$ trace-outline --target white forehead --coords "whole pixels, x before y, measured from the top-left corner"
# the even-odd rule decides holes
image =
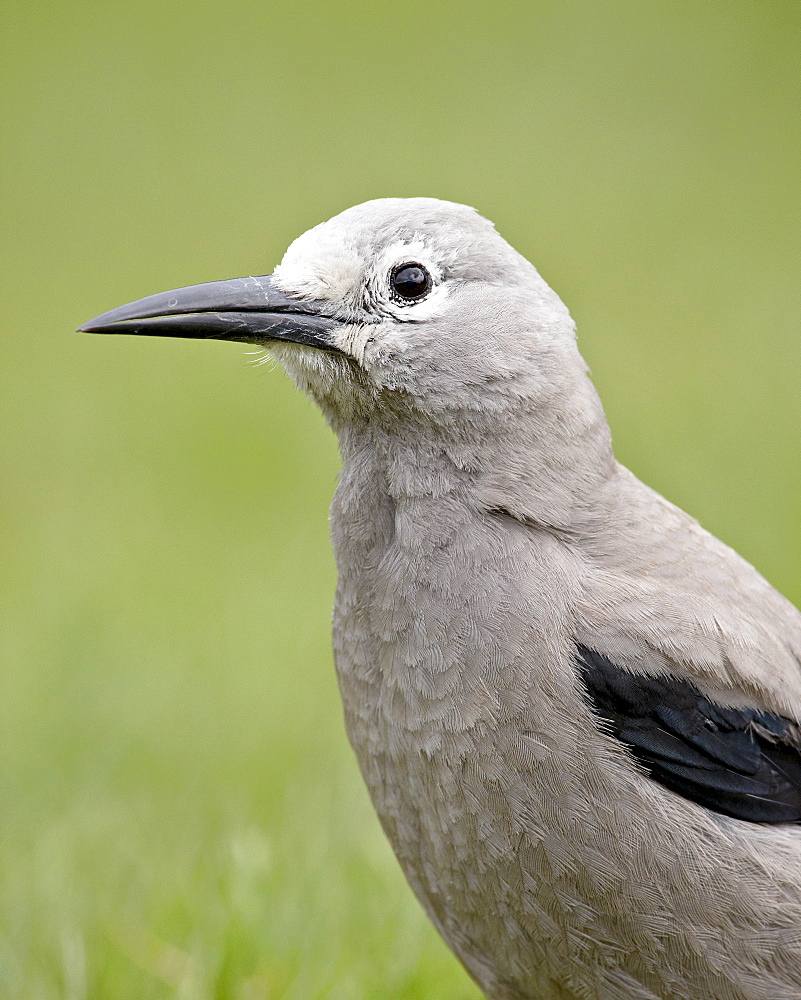
[[[387,273],[398,264],[413,261],[425,265],[435,279],[458,261],[484,255],[493,244],[509,249],[497,235],[490,223],[469,207],[435,199],[414,198],[410,199],[380,199],[353,207],[306,232],[292,243],[275,273],[276,284],[285,291],[306,297],[345,302],[357,295],[360,288],[386,278]]]
[[[298,237],[288,248],[280,264],[274,272],[274,282],[282,291],[304,297],[334,301],[343,301],[363,281],[364,261],[356,248],[355,241],[338,227],[333,227],[330,222],[317,226]]]
[[[383,246],[357,248],[355,240],[349,239],[347,233],[337,231],[327,223],[308,231],[293,242],[275,272],[274,279],[277,286],[286,292],[305,297],[335,302],[355,304],[366,290],[378,291],[397,265],[412,262],[423,265],[430,273],[435,286],[439,284],[448,254],[432,246],[430,239],[419,233],[396,239]]]

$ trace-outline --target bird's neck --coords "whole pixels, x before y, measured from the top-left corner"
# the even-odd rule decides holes
[[[344,459],[340,493],[348,506],[388,504],[392,506],[444,502],[461,504],[474,511],[504,511],[517,518],[552,530],[571,531],[586,523],[600,490],[616,469],[608,425],[598,397],[588,378],[581,372],[571,390],[537,409],[523,402],[494,421],[470,421],[469,417],[435,424],[428,421],[367,422],[336,427]]]

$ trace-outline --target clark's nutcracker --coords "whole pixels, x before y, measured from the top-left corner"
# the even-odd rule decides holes
[[[753,567],[614,461],[607,422],[577,347],[570,313],[533,267],[470,208],[432,199],[386,199],[354,207],[296,239],[273,275],[198,285],[154,295],[106,313],[82,327],[85,331],[225,339],[265,345],[320,407],[339,438],[344,465],[330,516],[339,575],[334,616],[334,646],[348,732],[379,817],[413,889],[436,927],[489,998],[505,1000],[785,1000],[801,997],[801,733],[801,616]]]

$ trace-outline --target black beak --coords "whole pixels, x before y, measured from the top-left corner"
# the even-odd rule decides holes
[[[184,287],[146,297],[104,313],[80,327],[79,332],[129,334],[226,340],[262,345],[275,341],[287,341],[331,351],[337,351],[330,334],[339,324],[325,309],[325,303],[301,300],[287,296],[274,286],[271,275],[218,281]]]

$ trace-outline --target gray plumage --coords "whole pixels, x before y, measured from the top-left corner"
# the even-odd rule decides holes
[[[579,354],[569,312],[532,266],[470,208],[431,199],[385,199],[355,207],[303,235],[290,248],[270,283],[299,313],[324,317],[316,346],[262,336],[299,387],[315,399],[339,438],[344,466],[330,516],[339,577],[334,615],[334,647],[348,733],[379,817],[413,890],[444,938],[491,1000],[788,1000],[801,997],[801,826],[752,822],[704,806],[655,779],[595,709],[577,661],[577,648],[586,648],[636,681],[644,675],[682,684],[719,706],[780,720],[786,752],[796,754],[801,708],[801,616],[749,564],[614,461],[605,415]],[[425,290],[407,299],[392,290],[405,266],[429,275]],[[117,310],[86,329],[156,333]],[[160,316],[157,304],[132,316]]]

